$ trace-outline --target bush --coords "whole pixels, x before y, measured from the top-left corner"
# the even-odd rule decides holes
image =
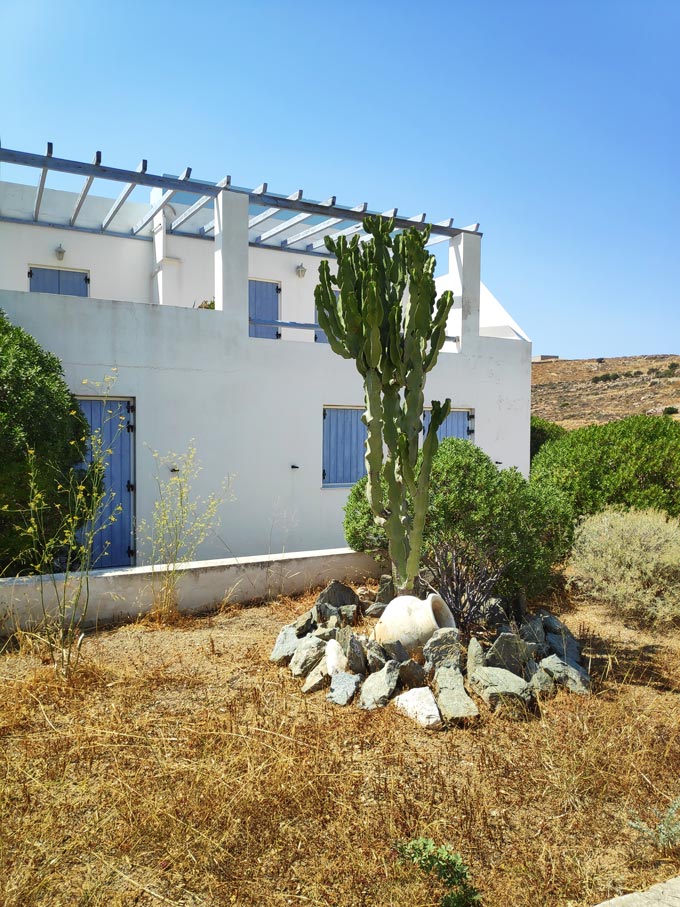
[[[532,462],[531,485],[553,489],[566,494],[576,517],[598,512],[609,506],[631,507],[639,509],[654,508],[676,517],[680,514],[680,423],[667,418],[640,415],[605,424],[588,426],[569,432],[560,439],[543,447]]]
[[[530,427],[530,456],[531,461],[544,444],[550,441],[556,440],[566,434],[566,429],[556,423],[541,418],[536,416],[531,416]]]
[[[680,521],[652,509],[626,512],[610,510],[588,517],[578,528],[569,564],[569,583],[580,592],[593,596],[610,605],[625,617],[639,623],[659,625],[680,622]]]
[[[516,469],[499,470],[485,453],[469,441],[451,438],[441,442],[433,462],[428,512],[425,530],[425,562],[439,580],[443,595],[459,620],[465,624],[468,598],[478,595],[486,600],[492,593],[509,599],[521,591],[530,596],[544,591],[550,583],[552,567],[568,554],[572,533],[572,516],[560,493],[529,484]],[[385,535],[373,522],[365,491],[365,477],[352,488],[345,509],[345,535],[348,544],[356,550],[374,550],[386,547]],[[456,577],[443,578],[442,572],[446,570],[455,569]],[[452,592],[447,596],[440,582],[444,579]],[[453,553],[455,565],[449,560]]]
[[[37,465],[36,477],[37,488],[45,497],[46,505],[55,504],[62,494],[54,480],[55,472],[64,472],[83,459],[89,429],[75,399],[68,390],[58,358],[42,349],[29,334],[9,322],[0,310],[0,573],[11,568],[17,573],[24,566],[22,558],[23,539],[16,526],[21,514],[27,511],[29,499],[29,450],[33,451]],[[51,525],[50,517],[46,517],[46,529]]]
[[[675,415],[679,412],[678,408],[674,406],[668,406],[663,409],[662,415],[667,416]]]

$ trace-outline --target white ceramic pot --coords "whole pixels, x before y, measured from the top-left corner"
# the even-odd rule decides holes
[[[424,601],[409,595],[398,596],[389,603],[374,630],[373,637],[380,644],[400,641],[411,657],[419,657],[425,644],[437,629],[445,627],[455,628],[456,624],[453,615],[444,601],[438,594],[432,593]]]

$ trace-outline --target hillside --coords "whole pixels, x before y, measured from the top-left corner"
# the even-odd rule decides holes
[[[569,430],[586,424],[607,422],[633,414],[659,414],[668,406],[680,407],[680,375],[673,377],[673,371],[680,373],[680,355],[648,355],[642,356],[603,359],[565,360],[550,360],[532,364],[532,414],[559,423]],[[620,375],[612,380],[601,380],[602,375]],[[677,368],[672,368],[672,363],[677,363]]]

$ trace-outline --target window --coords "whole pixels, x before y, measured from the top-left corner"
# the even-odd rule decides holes
[[[268,339],[279,339],[281,335],[278,326],[274,324],[261,324],[253,323],[253,320],[265,322],[275,322],[279,320],[279,298],[281,290],[280,285],[276,282],[250,279],[249,284],[249,316],[251,320],[249,326],[249,336]]]
[[[89,284],[90,280],[88,272],[84,271],[64,270],[52,268],[32,267],[28,271],[29,281],[29,291],[86,297],[89,295]]]
[[[472,440],[474,433],[474,415],[472,411],[468,410],[452,410],[447,417],[437,433],[438,437],[440,441],[446,438],[452,437]],[[423,414],[423,433],[426,434],[428,430],[431,418],[431,410],[426,410]]]
[[[326,407],[323,411],[323,435],[322,486],[352,485],[365,474],[364,452],[367,430],[362,420],[363,408]]]

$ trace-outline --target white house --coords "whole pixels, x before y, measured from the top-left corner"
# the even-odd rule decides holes
[[[106,565],[142,564],[148,552],[135,527],[150,518],[156,492],[154,451],[182,453],[193,438],[203,469],[195,486],[197,494],[208,495],[230,476],[232,499],[223,505],[221,531],[199,551],[202,558],[328,548],[344,545],[341,517],[349,486],[363,473],[362,383],[353,363],[334,355],[316,324],[313,292],[325,234],[361,235],[366,206],[344,207],[332,199],[313,203],[299,191],[287,196],[271,193],[266,184],[251,190],[232,186],[229,177],[216,184],[190,179],[190,170],[178,178],[148,174],[145,161],[134,172],[105,167],[98,152],[92,164],[55,158],[50,145],[44,156],[0,148],[0,162],[34,168],[38,175],[32,186],[0,181],[0,309],[62,360],[66,379],[93,424],[101,420],[100,382],[108,375],[117,375],[111,398],[127,429],[116,438],[116,452],[109,481],[125,511],[116,526]],[[445,348],[427,382],[426,399],[452,398],[454,410],[442,432],[469,437],[500,464],[528,472],[531,343],[480,280],[481,235],[477,225],[462,230],[448,222],[432,226],[430,243],[448,243],[449,272],[437,280],[439,289],[452,288],[456,296]],[[80,192],[55,191],[48,186],[51,170],[79,175],[84,182]],[[138,186],[152,189],[149,204],[129,200]],[[395,219],[395,229],[425,223],[423,216]],[[111,195],[106,197],[91,192],[94,179]],[[202,301],[213,299],[215,310],[196,308]]]

